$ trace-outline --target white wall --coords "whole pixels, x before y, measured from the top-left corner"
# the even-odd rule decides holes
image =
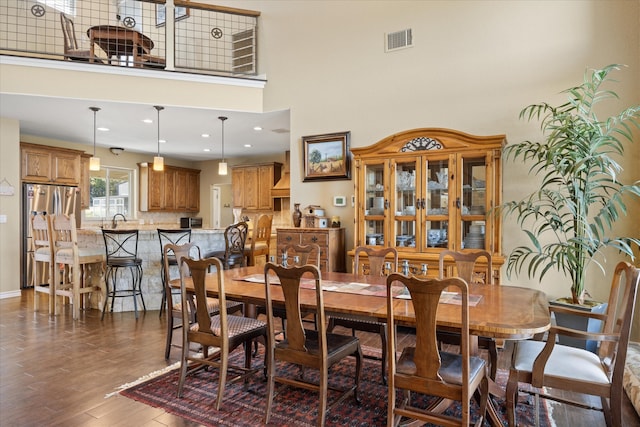
[[[0,223],[0,298],[15,295],[19,289],[20,267],[20,211],[21,189],[20,175],[19,122],[15,120],[0,117],[0,181],[4,180],[14,188],[14,195],[0,195],[0,215],[6,215],[7,223]]]

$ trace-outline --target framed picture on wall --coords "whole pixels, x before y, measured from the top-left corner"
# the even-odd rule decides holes
[[[156,4],[156,25],[157,27],[165,25],[166,19],[166,8],[165,4]],[[175,21],[187,18],[190,15],[189,8],[182,6],[176,6],[174,9]]]
[[[350,150],[349,152],[350,136],[350,131],[302,137],[303,150],[304,182],[323,180],[351,180]]]

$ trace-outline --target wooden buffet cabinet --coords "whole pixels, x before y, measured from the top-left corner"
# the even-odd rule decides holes
[[[297,244],[306,245],[312,243],[320,245],[320,268],[321,272],[345,272],[345,256],[344,252],[345,242],[345,232],[344,228],[277,228],[277,251],[278,263],[282,262],[281,258],[284,247],[288,244]]]
[[[151,166],[139,165],[140,169],[140,211],[165,211],[188,212],[198,212],[200,208],[199,204],[200,196],[200,170],[165,165],[163,171],[154,171]]]
[[[491,209],[501,203],[501,149],[506,140],[504,135],[476,136],[454,130],[438,128],[421,128],[402,132],[389,136],[370,146],[352,149],[355,167],[355,192],[356,196],[354,246],[394,247],[398,250],[400,265],[408,262],[411,272],[420,273],[426,263],[429,276],[437,276],[439,252],[446,249],[460,251],[483,249],[492,253],[495,283],[500,283],[500,266],[505,263],[501,250],[501,221],[499,216],[490,213]]]
[[[273,199],[271,195],[271,190],[281,176],[282,164],[277,162],[236,166],[232,167],[232,182],[233,208],[241,208],[249,210],[280,210],[280,199]]]

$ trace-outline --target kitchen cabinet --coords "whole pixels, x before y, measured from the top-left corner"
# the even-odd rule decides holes
[[[274,200],[271,196],[271,190],[281,176],[282,163],[273,162],[269,163],[249,165],[232,166],[232,183],[233,205],[236,208],[241,208],[249,210],[280,210],[280,199]]]
[[[200,193],[199,182],[199,178],[200,170],[176,167],[165,165],[164,171],[154,171],[152,167],[140,165],[140,211],[164,211],[187,212],[199,212],[199,197]]]
[[[446,249],[458,251],[481,249],[489,251],[493,255],[494,277],[498,283],[500,266],[505,262],[501,252],[501,218],[490,213],[491,209],[500,204],[501,186],[501,172],[500,157],[502,145],[506,142],[505,135],[475,136],[454,130],[434,128],[426,128],[406,131],[388,137],[371,146],[352,149],[356,171],[355,246],[394,247],[398,250],[400,263],[409,263],[411,272],[421,272],[425,263],[431,275],[437,275],[439,253]]]
[[[21,177],[23,182],[79,186],[81,179],[81,156],[85,152],[77,150],[45,146],[36,144],[21,143]]]
[[[81,170],[80,177],[80,209],[88,209],[90,206],[90,178],[89,163],[92,156],[89,154],[84,154],[84,152],[81,156],[80,165]]]
[[[284,247],[288,244],[297,244],[306,245],[312,243],[320,245],[320,267],[321,272],[345,272],[345,232],[344,228],[276,228],[277,240],[277,256],[278,262],[282,262],[281,258]]]

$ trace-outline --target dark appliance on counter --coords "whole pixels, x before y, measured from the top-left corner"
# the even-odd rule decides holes
[[[202,228],[203,222],[202,223],[202,218],[188,217],[183,217],[181,218],[180,219],[180,227],[183,228]]]
[[[81,216],[79,188],[72,186],[68,186],[37,184],[23,184],[22,191],[22,202],[21,235],[23,236],[21,240],[21,265],[22,263],[21,284],[22,288],[32,287],[32,271],[33,259],[30,224],[30,217],[33,212],[44,212],[48,215],[63,214],[69,215],[74,213],[76,220],[76,226],[80,229]]]

